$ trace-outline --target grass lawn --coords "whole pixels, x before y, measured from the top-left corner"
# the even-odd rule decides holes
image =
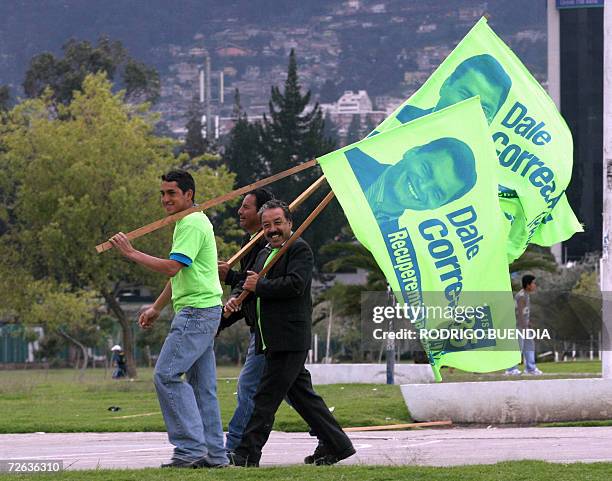
[[[0,433],[51,432],[102,432],[135,431],[166,431],[152,382],[152,370],[140,368],[138,378],[135,382],[110,380],[110,372],[105,373],[103,369],[88,369],[80,380],[74,370],[30,370],[0,371],[0,404],[3,414],[0,418]],[[398,386],[346,384],[340,385],[317,386],[316,390],[322,395],[330,408],[334,406],[334,415],[343,427],[391,424],[411,422]],[[225,430],[235,407],[236,378],[239,369],[220,367],[218,374],[218,396]],[[307,432],[307,426],[293,409],[284,402],[277,415],[274,430]],[[107,409],[113,405],[122,409],[114,413]]]
[[[104,470],[76,471],[50,474],[10,475],[4,479],[39,481],[43,480],[132,481],[139,481],[145,479],[149,481],[195,480],[206,481],[218,480],[265,481],[311,481],[316,477],[317,481],[359,480],[365,481],[412,480],[443,481],[609,481],[612,470],[612,463],[572,464],[555,464],[533,461],[516,461],[496,464],[438,468],[424,467],[343,466],[321,467],[304,466],[300,467],[263,468],[256,469],[234,468],[210,471],[177,469],[169,470],[152,469],[138,470]]]
[[[111,380],[110,373],[100,369],[88,369],[81,380],[75,370],[26,370],[0,371],[0,405],[3,413],[12,414],[0,416],[0,433],[49,432],[165,431],[152,381],[152,369],[140,368],[138,379],[132,382]],[[334,408],[334,414],[343,427],[393,424],[411,422],[398,386],[349,384],[317,386],[316,390],[323,396],[329,406]],[[544,378],[600,376],[601,364],[598,360],[560,363],[543,363],[537,364],[545,374]],[[218,367],[218,393],[225,430],[235,407],[236,378],[240,369],[235,367]],[[481,374],[467,373],[457,370],[451,371],[444,369],[443,374],[444,382],[542,379],[542,376],[504,376],[502,372]],[[277,415],[274,429],[284,431],[305,431],[308,427],[292,409],[284,403]],[[594,421],[592,422],[558,423],[547,424],[554,426],[612,425],[612,421]],[[122,410],[115,412],[107,411],[110,406],[118,406]]]
[[[544,375],[540,376],[523,375],[519,376],[508,376],[504,375],[504,371],[500,371],[491,373],[469,373],[458,370],[450,371],[447,369],[442,369],[442,375],[444,382],[459,382],[482,381],[509,380],[523,380],[548,379],[598,377],[601,375],[601,361],[569,361],[556,363],[552,362],[537,363],[538,368],[543,371]],[[524,371],[524,365],[520,365],[519,368]]]

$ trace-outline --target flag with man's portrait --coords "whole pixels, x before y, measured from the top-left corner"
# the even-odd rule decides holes
[[[487,129],[495,145],[494,162],[498,165],[499,198],[510,233],[507,243],[508,258],[510,262],[521,255],[529,243],[549,246],[567,239],[582,229],[567,200],[565,192],[571,177],[573,153],[571,133],[552,100],[519,59],[488,25],[483,17],[470,31],[421,87],[376,128],[373,134],[391,129],[474,96],[479,96],[488,124]]]
[[[412,306],[438,306],[440,311],[423,311],[414,319],[416,330],[431,331],[431,338],[421,338],[438,381],[442,365],[474,372],[487,372],[511,367],[520,361],[517,340],[470,337],[471,333],[515,328],[515,317],[505,247],[507,227],[497,200],[498,168],[489,160],[496,154],[478,98],[472,98],[450,107],[325,155],[318,160],[347,217],[356,237],[374,256],[399,302]],[[467,332],[454,339],[437,339],[435,331]],[[457,315],[467,307],[478,308],[478,314],[469,316]]]

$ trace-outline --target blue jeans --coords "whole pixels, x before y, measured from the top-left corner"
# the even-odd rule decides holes
[[[537,368],[535,358],[535,341],[532,339],[519,339],[519,343],[524,359],[526,372],[533,372]],[[514,369],[518,369],[518,365],[511,368],[506,371],[510,371]]]
[[[256,391],[263,373],[265,365],[265,355],[255,353],[255,334],[251,332],[245,363],[239,375],[237,391],[237,406],[232,418],[229,423],[226,444],[226,449],[233,451],[239,446],[243,436],[244,431],[251,417],[253,411],[254,405],[253,397]]]
[[[531,372],[535,371],[536,367],[535,356],[535,341],[532,339],[520,339],[521,344],[521,348],[523,353],[525,365],[525,372]]]
[[[228,464],[223,444],[223,432],[216,392],[216,368],[214,350],[214,341],[221,315],[221,306],[207,308],[184,307],[175,315],[156,364],[154,376],[154,381],[161,409],[168,432],[169,442],[175,446],[172,459],[192,461],[205,457],[213,464]],[[187,383],[180,378],[184,372]]]

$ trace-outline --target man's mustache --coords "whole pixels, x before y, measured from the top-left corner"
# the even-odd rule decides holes
[[[270,238],[276,235],[280,235],[282,238],[282,232],[278,231],[274,231],[276,232],[270,232],[266,234],[266,237]]]

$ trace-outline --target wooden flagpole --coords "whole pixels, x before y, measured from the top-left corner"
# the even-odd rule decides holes
[[[343,430],[346,432],[379,431],[380,430],[396,430],[414,428],[418,428],[440,426],[448,426],[452,425],[452,420],[445,420],[443,421],[439,421],[425,422],[404,424],[384,425],[376,426],[354,427],[344,428]]]
[[[304,221],[288,240],[286,241],[278,252],[270,261],[259,273],[259,277],[264,277],[269,271],[288,249],[301,235],[309,226],[314,220],[318,216],[334,197],[333,191],[330,191],[326,196]],[[236,301],[241,304],[251,292],[244,290],[238,297]],[[228,317],[231,313],[225,311],[223,316]]]
[[[316,165],[318,159],[313,159],[306,162],[253,183],[235,190],[213,199],[211,199],[201,204],[146,225],[141,227],[126,234],[130,241],[150,233],[163,227],[174,223],[186,216],[194,212],[202,211],[215,206],[258,188],[307,169]],[[101,253],[113,248],[109,240],[96,246],[96,252]]]
[[[325,180],[325,176],[321,176],[294,200],[289,206],[290,211],[294,211],[320,187]],[[263,236],[263,232],[261,229],[251,240],[227,261],[230,268],[232,267],[246,255],[261,238]]]

